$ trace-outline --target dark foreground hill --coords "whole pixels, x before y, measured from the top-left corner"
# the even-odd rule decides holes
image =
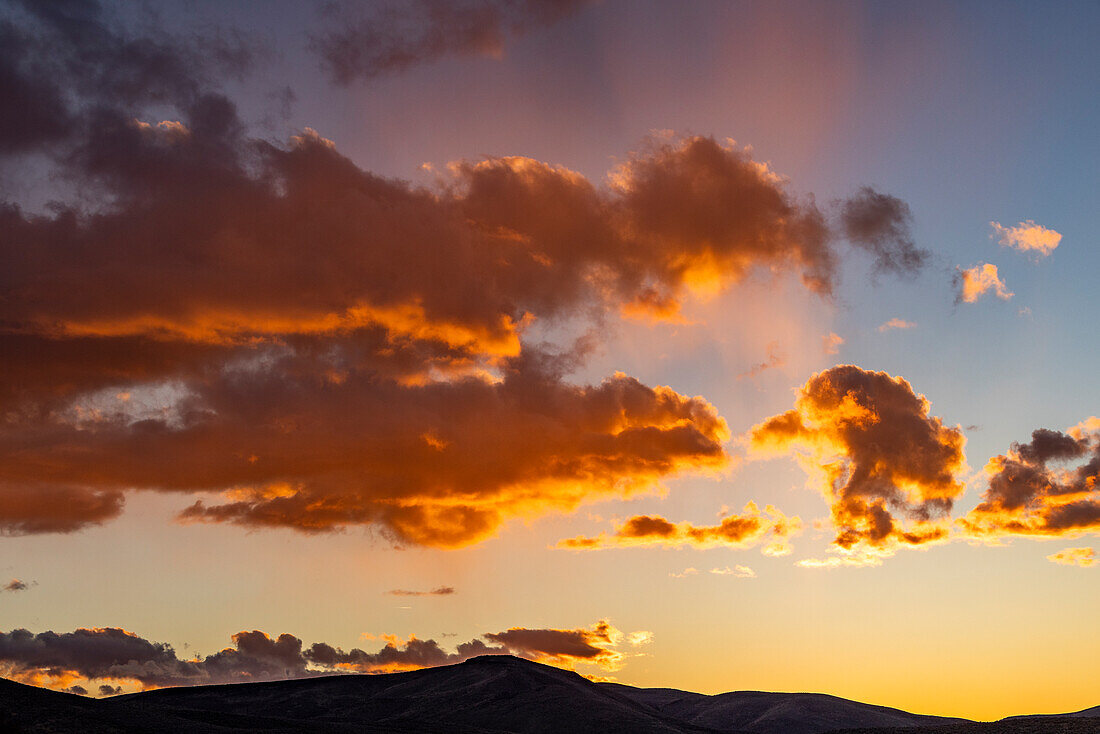
[[[389,675],[344,675],[262,683],[164,689],[98,700],[40,689],[0,679],[0,732],[20,733],[84,732],[91,734],[126,732],[172,733],[287,732],[357,732],[361,734],[487,734],[555,732],[615,734],[817,734],[840,729],[911,734],[1030,734],[1047,731],[1080,734],[1098,729],[970,729],[983,726],[957,719],[922,716],[818,694],[780,694],[741,692],[711,696],[668,689],[640,689],[616,684],[594,683],[574,673],[506,656],[480,657],[456,665]],[[1100,723],[1100,719],[1046,719],[1049,725]],[[1006,726],[1043,725],[1042,716],[1003,722]]]

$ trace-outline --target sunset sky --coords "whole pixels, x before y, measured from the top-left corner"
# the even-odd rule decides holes
[[[96,696],[162,686],[275,679],[334,671],[393,672],[505,652],[629,684],[714,693],[735,690],[814,691],[925,713],[985,719],[1076,710],[1099,704],[1100,349],[1085,327],[1095,320],[1100,224],[1100,5],[1094,2],[688,2],[515,0],[128,4],[0,0],[0,676]]]

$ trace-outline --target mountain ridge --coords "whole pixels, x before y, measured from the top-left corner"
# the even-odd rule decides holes
[[[220,734],[247,731],[280,732],[358,732],[362,734],[531,734],[566,731],[578,734],[822,734],[842,731],[952,734],[956,731],[992,731],[970,720],[924,715],[852,701],[827,694],[737,691],[711,695],[665,688],[637,688],[617,683],[593,682],[574,672],[504,655],[476,657],[458,664],[398,673],[328,675],[277,681],[165,688],[95,700],[0,679],[0,730],[22,734],[50,734],[75,731],[102,734],[138,732]],[[1100,706],[1060,717],[1013,717],[1025,727],[1072,720],[1087,728],[1087,717],[1100,715]]]

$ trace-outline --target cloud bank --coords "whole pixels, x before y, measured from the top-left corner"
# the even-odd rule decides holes
[[[99,683],[100,696],[120,693],[123,686],[145,689],[162,687],[280,680],[336,673],[378,673],[403,671],[457,663],[478,655],[508,654],[569,669],[586,664],[606,673],[619,670],[628,655],[619,648],[640,646],[652,638],[648,632],[623,633],[603,619],[589,627],[570,629],[532,629],[517,627],[484,635],[457,646],[454,652],[444,651],[435,640],[411,637],[405,642],[393,639],[373,654],[354,647],[349,652],[320,641],[305,648],[301,639],[286,633],[273,638],[260,630],[242,631],[232,636],[233,645],[209,656],[182,660],[169,644],[152,642],[120,628],[81,628],[61,634],[50,631],[35,634],[21,628],[0,635],[0,669],[7,678],[30,684],[65,690],[78,681]]]

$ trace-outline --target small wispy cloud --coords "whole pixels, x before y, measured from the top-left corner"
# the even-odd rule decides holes
[[[717,567],[710,570],[710,574],[723,575],[729,575],[738,578],[755,578],[757,575],[754,570],[746,566],[740,565],[736,565],[731,569],[730,567],[718,568]]]
[[[1097,559],[1095,550],[1090,547],[1077,547],[1073,548],[1067,548],[1045,557],[1055,564],[1074,566],[1085,568],[1093,566],[1097,564]]]
[[[689,567],[678,573],[670,573],[669,576],[676,578],[683,578],[699,574],[699,570],[693,567]]]
[[[1001,245],[1042,257],[1049,255],[1059,246],[1062,235],[1056,231],[1037,224],[1032,220],[1027,220],[1012,227],[1006,227],[995,221],[990,222],[993,232],[990,237],[998,237]]]
[[[771,369],[782,367],[785,363],[785,359],[782,355],[778,353],[778,342],[773,341],[767,345],[767,361],[755,364],[746,372],[739,374],[736,379],[740,380],[746,378],[755,378],[765,371]]]
[[[911,329],[917,326],[916,322],[907,321],[896,317],[878,326],[876,330],[880,333],[896,329]]]
[[[448,586],[440,586],[436,588],[428,591],[396,589],[385,592],[388,595],[408,597],[431,596],[443,596],[455,594],[456,592],[455,588]]]
[[[823,352],[827,355],[836,355],[839,351],[839,347],[845,343],[845,339],[834,332],[830,332],[830,333],[822,337],[822,344]]]
[[[8,592],[15,592],[27,590],[30,586],[25,582],[18,579],[12,579],[11,581],[2,587],[2,590]]]

